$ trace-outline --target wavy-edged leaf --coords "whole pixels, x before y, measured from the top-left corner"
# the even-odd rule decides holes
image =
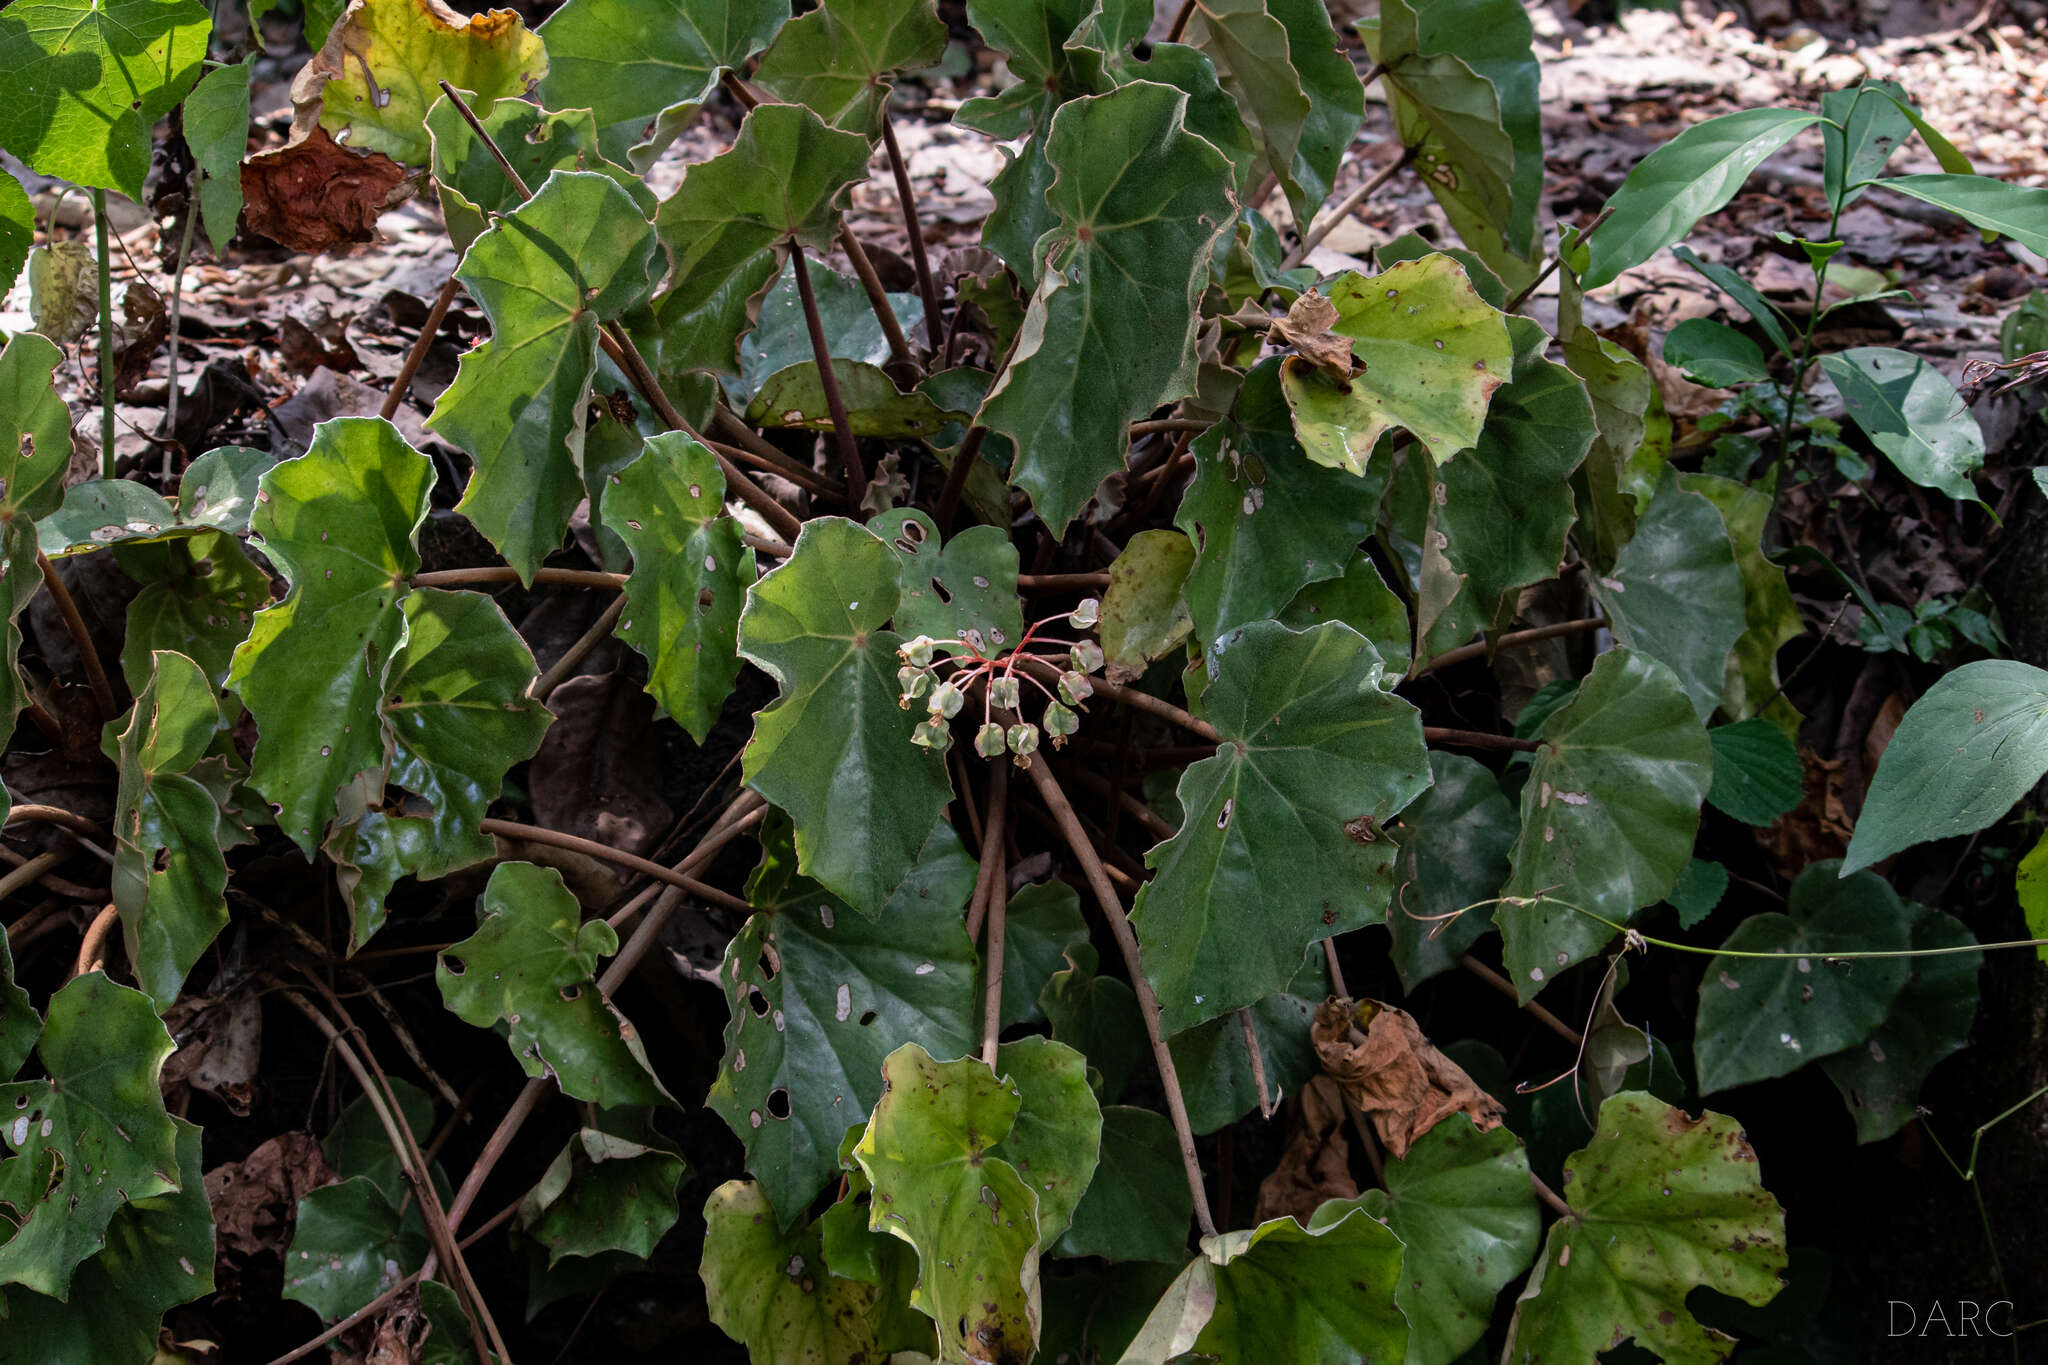
[[[144,585],[128,606],[121,658],[122,671],[133,693],[148,685],[154,652],[168,649],[192,658],[218,686],[228,678],[234,651],[250,633],[255,613],[270,600],[270,576],[252,562],[239,539],[232,534],[213,532],[115,554],[125,574]]]
[[[1018,1090],[976,1058],[939,1063],[914,1042],[896,1049],[884,1062],[886,1088],[853,1155],[874,1185],[869,1227],[909,1242],[919,1256],[920,1280],[912,1303],[937,1323],[943,1360],[1030,1359],[1039,1335],[1038,1198],[1034,1188],[1015,1167],[992,1151],[1010,1135],[1023,1101]]]
[[[53,390],[53,373],[63,354],[56,345],[39,334],[26,332],[13,335],[0,350],[0,584],[0,605],[7,619],[0,631],[0,724],[11,728],[27,697],[16,664],[21,638],[16,619],[42,583],[36,566],[37,536],[33,518],[47,515],[58,508],[71,455],[69,411]],[[8,799],[0,788],[0,812]]]
[[[993,656],[1014,648],[1024,632],[1017,587],[1018,555],[1005,530],[988,526],[971,527],[942,542],[936,523],[916,509],[897,509],[877,515],[867,526],[898,555],[901,592],[893,623],[900,634],[950,640],[979,636],[985,652]]]
[[[1312,166],[1301,155],[1307,124],[1318,108],[1292,58],[1290,29],[1264,0],[1202,0],[1191,8],[1183,41],[1207,55],[1224,90],[1231,96],[1264,164],[1278,177],[1298,220],[1305,220],[1328,194],[1336,166],[1320,155]],[[1313,150],[1327,153],[1327,141],[1337,128],[1319,128]],[[1334,33],[1328,31],[1327,13],[1320,5],[1311,7],[1322,14],[1331,53],[1335,51]],[[1313,49],[1313,39],[1304,23],[1304,57]],[[1336,143],[1340,153],[1358,126],[1355,119],[1348,133]],[[1305,17],[1305,7],[1296,5],[1291,12],[1299,24]],[[1362,117],[1363,93],[1359,87],[1356,113]],[[1356,87],[1356,74],[1347,61],[1344,68]]]
[[[32,204],[21,184],[11,172],[0,170],[0,298],[11,292],[29,255],[34,239],[35,216]]]
[[[1931,362],[1909,352],[1885,347],[1858,347],[1820,357],[1821,367],[1840,393],[1852,419],[1905,477],[1960,501],[1976,499],[1970,475],[1984,464],[1985,438],[1975,416],[1947,378]]]
[[[0,13],[0,78],[10,95],[0,106],[0,145],[40,172],[81,186],[118,191],[141,202],[152,149],[152,128],[182,99],[200,75],[211,29],[210,12],[197,0],[18,0]]]
[[[1796,1071],[1806,1063],[1863,1043],[1879,1027],[1911,973],[1905,958],[1829,961],[1828,952],[1904,952],[1910,946],[1912,914],[1887,882],[1869,871],[1839,878],[1835,861],[1810,864],[1792,883],[1785,912],[1754,915],[1744,920],[1709,963],[1700,988],[1694,1045],[1700,1093],[1709,1094]],[[1744,958],[1747,953],[1776,954],[1769,958]]]
[[[738,671],[737,630],[746,592],[756,579],[753,551],[745,545],[739,523],[724,513],[725,481],[714,454],[684,433],[664,433],[647,440],[642,456],[608,477],[603,497],[606,522],[633,553],[633,570],[625,586],[627,607],[617,633],[648,662],[647,692],[701,744],[733,688]]]
[[[380,153],[405,166],[424,166],[430,161],[427,113],[441,97],[440,79],[470,94],[472,105],[529,95],[549,68],[544,42],[510,9],[468,16],[437,0],[354,0],[293,83],[293,102],[300,109],[294,132],[303,133],[312,121],[355,151]]]
[[[142,988],[165,1010],[174,1002],[190,969],[229,920],[224,895],[228,873],[221,850],[221,813],[212,793],[189,773],[213,742],[220,715],[211,680],[197,663],[179,653],[161,652],[154,655],[151,679],[136,701],[118,738],[119,783],[114,821],[115,853],[111,892],[121,915],[129,957]]]
[[[900,706],[897,678],[899,634],[883,628],[899,607],[899,565],[893,550],[867,530],[840,518],[807,521],[789,558],[751,589],[739,626],[739,653],[775,678],[783,691],[778,703],[759,712],[744,757],[745,782],[793,817],[801,869],[864,915],[875,916],[915,861],[952,794],[942,757],[910,742],[917,717]]]
[[[599,149],[599,131],[588,107],[553,113],[525,99],[508,98],[474,104],[473,111],[528,187],[541,185],[554,170],[601,173],[620,184],[644,216],[651,217],[657,207],[655,197],[638,177],[607,160]],[[493,218],[516,210],[526,201],[492,152],[445,96],[434,103],[425,119],[431,143],[431,167],[450,241],[465,252]]]
[[[2048,672],[2013,660],[1985,660],[1964,665],[1945,675],[1909,708],[1883,753],[1843,863],[1844,875],[1870,866],[1916,843],[1977,832],[1999,819],[2048,772]]]
[[[13,1077],[32,1052],[42,1026],[42,1020],[35,1010],[30,996],[15,980],[11,949],[5,934],[0,934],[0,1073]]]
[[[589,1257],[617,1251],[645,1260],[678,1218],[676,1190],[686,1171],[683,1159],[674,1153],[625,1138],[597,1127],[583,1127],[572,1137],[520,1205],[517,1225],[545,1247],[550,1267],[566,1256]]]
[[[1371,534],[1385,478],[1376,470],[1361,478],[1311,462],[1295,437],[1291,413],[1282,392],[1279,359],[1269,359],[1252,368],[1242,383],[1230,418],[1202,434],[1193,445],[1195,473],[1174,520],[1195,547],[1195,561],[1183,587],[1196,639],[1208,647],[1239,626],[1278,615],[1305,585],[1342,574],[1360,541]]]
[[[724,383],[736,406],[751,401],[769,378],[794,365],[815,363],[815,356],[793,271],[779,274],[760,302],[757,325],[740,340],[738,378]],[[806,259],[829,356],[879,367],[890,361],[892,354],[886,337],[861,283],[812,255]],[[904,333],[913,334],[923,321],[922,298],[914,292],[886,295]],[[976,375],[985,387],[991,376],[976,371],[950,371],[957,376]]]
[[[1021,1097],[1021,1107],[1008,1134],[992,1150],[992,1156],[1008,1162],[1029,1183],[1036,1199],[1036,1217],[1041,1244],[1052,1242],[1067,1230],[1074,1212],[1096,1174],[1104,1119],[1087,1077],[1087,1059],[1072,1047],[1045,1037],[1030,1036],[999,1045],[995,1070]]]
[[[1405,989],[1412,992],[1422,981],[1458,965],[1459,958],[1493,926],[1490,907],[1484,906],[1510,874],[1509,854],[1517,835],[1516,814],[1492,769],[1462,754],[1431,753],[1432,785],[1403,814],[1399,830],[1398,894],[1386,912],[1393,959]]]
[[[596,981],[598,959],[618,952],[617,933],[601,919],[582,921],[580,905],[554,869],[510,861],[497,866],[479,902],[477,933],[439,953],[435,975],[445,1005],[462,1020],[482,1029],[504,1026],[507,1044],[528,1076],[554,1078],[564,1094],[609,1108],[669,1103],[669,1096],[653,1076],[635,1030],[604,997]]]
[[[1584,243],[1587,254],[1580,285],[1589,290],[1600,287],[1684,237],[1698,221],[1727,204],[1755,168],[1802,131],[1822,121],[1816,112],[1779,108],[1761,108],[1740,111],[1692,125],[1639,161],[1610,202],[1611,216]]]
[[[1231,226],[1233,211],[1222,154],[1185,128],[1186,95],[1170,87],[1140,81],[1105,95],[1069,101],[1054,115],[1044,149],[1055,174],[1046,196],[1060,221],[1032,250],[1046,267],[1003,375],[985,401],[977,420],[1017,445],[1011,481],[1026,491],[1048,528],[1060,534],[1105,477],[1123,467],[1129,422],[1194,389],[1196,304],[1208,276],[1209,253]]]
[[[1210,654],[1217,671],[1201,704],[1223,739],[1216,755],[1188,768],[1177,788],[1185,817],[1179,833],[1146,855],[1158,874],[1141,890],[1132,913],[1151,981],[1162,1002],[1162,1031],[1172,1034],[1259,1000],[1287,985],[1309,944],[1383,916],[1392,890],[1393,844],[1377,830],[1426,788],[1429,769],[1416,711],[1377,686],[1382,665],[1367,640],[1336,621],[1297,634],[1274,622],[1253,622],[1219,642]]]
[[[720,980],[729,1006],[722,1059],[707,1101],[746,1147],[748,1168],[789,1224],[840,1166],[839,1145],[848,1127],[860,1123],[882,1092],[882,1059],[910,1040],[944,1056],[971,1048],[979,1021],[975,953],[959,918],[976,881],[976,866],[948,825],[935,825],[917,865],[875,918],[864,917],[796,871],[787,820],[777,813],[763,826],[763,861],[748,887],[749,902],[759,909],[729,944]]]
[[[0,1139],[13,1154],[0,1163],[0,1204],[9,1210],[0,1251],[0,1285],[16,1285],[57,1299],[70,1300],[79,1264],[108,1244],[109,1225],[130,1202],[173,1193],[180,1188],[176,1129],[158,1090],[162,1065],[174,1049],[170,1035],[144,996],[95,971],[74,978],[52,994],[36,1051],[47,1078],[0,1085]]]
[[[546,20],[537,33],[546,43],[550,66],[540,91],[551,106],[593,110],[609,155],[630,155],[637,169],[645,170],[711,95],[725,72],[737,70],[769,44],[790,15],[787,0],[571,0]]]
[[[1540,899],[1529,905],[1502,904],[1494,912],[1504,937],[1506,965],[1524,1002],[1564,969],[1600,951],[1615,931],[1557,902],[1566,902],[1620,924],[1665,896],[1687,864],[1712,774],[1712,747],[1675,675],[1663,664],[1625,648],[1603,653],[1575,694],[1545,719],[1521,801],[1521,828],[1512,854],[1513,872],[1502,894]]]
[[[1304,630],[1327,620],[1342,621],[1367,638],[1387,666],[1382,685],[1392,688],[1412,664],[1411,629],[1407,605],[1386,583],[1368,552],[1355,551],[1341,576],[1303,587],[1277,618],[1291,629]]]
[[[439,399],[427,423],[436,433],[474,456],[477,464],[458,508],[493,542],[527,583],[544,557],[559,546],[573,510],[586,495],[582,468],[586,410],[596,369],[599,323],[616,318],[644,298],[655,253],[655,234],[630,196],[606,175],[556,170],[528,202],[504,215],[470,246],[457,273],[492,323],[492,337],[463,355],[456,379]]]
[[[826,0],[820,6],[784,24],[758,65],[755,81],[765,89],[790,102],[807,106],[832,126],[860,133],[871,141],[879,138],[893,76],[935,64],[945,52],[948,30],[938,16],[934,0]]]
[[[1909,974],[1882,1022],[1862,1043],[1821,1060],[1821,1067],[1838,1089],[1856,1124],[1859,1145],[1889,1138],[1916,1117],[1920,1087],[1937,1063],[1966,1045],[1979,1000],[1978,976],[1983,960],[1980,954],[1957,951],[1977,942],[1972,932],[1956,918],[1921,904],[1906,902],[1911,949],[1932,954],[1909,959]]]
[[[298,1201],[293,1239],[285,1252],[282,1298],[306,1304],[326,1322],[346,1317],[395,1285],[422,1264],[429,1248],[426,1227],[415,1203],[402,1216],[395,1205],[370,1178],[358,1176],[312,1190]]]

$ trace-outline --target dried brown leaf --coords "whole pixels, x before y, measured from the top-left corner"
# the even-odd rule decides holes
[[[1333,380],[1346,381],[1354,369],[1350,339],[1330,332],[1340,315],[1335,305],[1318,292],[1312,290],[1298,297],[1285,317],[1274,322],[1271,329],[1275,339],[1295,347],[1297,352]]]
[[[1436,1124],[1454,1113],[1465,1112],[1482,1132],[1500,1124],[1504,1109],[1459,1067],[1428,1041],[1412,1016],[1397,1008],[1377,1002],[1332,998],[1318,1007],[1310,1035],[1323,1068],[1370,1119],[1387,1151],[1399,1160],[1414,1142]]]
[[[297,251],[317,253],[377,240],[376,220],[383,211],[406,197],[407,173],[401,165],[380,153],[359,153],[335,143],[325,130],[315,126],[303,138],[276,150],[252,156],[242,163],[245,228]]]
[[[1325,1200],[1353,1198],[1359,1191],[1349,1167],[1350,1148],[1345,1129],[1343,1094],[1329,1076],[1317,1076],[1288,1101],[1286,1108],[1289,1137],[1278,1166],[1260,1183],[1254,1219],[1259,1223],[1287,1215],[1306,1226],[1310,1216]]]

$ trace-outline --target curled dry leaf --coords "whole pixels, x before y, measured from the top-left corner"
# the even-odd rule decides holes
[[[250,1255],[282,1251],[291,1240],[298,1200],[310,1191],[333,1182],[337,1178],[324,1159],[317,1139],[305,1132],[285,1132],[261,1144],[240,1162],[226,1162],[204,1174],[205,1191],[213,1213],[220,1251]]]
[[[295,250],[316,253],[377,240],[376,221],[381,212],[406,198],[407,172],[397,163],[378,152],[358,153],[336,143],[325,130],[316,126],[302,139],[243,161],[244,227]]]
[[[1297,352],[1333,380],[1341,382],[1349,378],[1353,368],[1353,355],[1349,338],[1330,332],[1340,317],[1336,306],[1324,295],[1312,290],[1301,295],[1290,307],[1287,315],[1273,323],[1271,330],[1275,340],[1294,346]]]
[[[1261,1223],[1289,1215],[1306,1227],[1312,1214],[1326,1201],[1355,1198],[1359,1189],[1349,1170],[1350,1147],[1346,1136],[1343,1093],[1328,1075],[1315,1076],[1288,1104],[1289,1140],[1277,1167],[1260,1183],[1254,1223]]]
[[[1379,1136],[1393,1158],[1404,1158],[1413,1143],[1442,1119],[1460,1111],[1468,1115],[1482,1133],[1500,1125],[1504,1108],[1426,1039],[1413,1017],[1400,1009],[1369,1000],[1355,1002],[1340,997],[1327,1000],[1317,1010],[1310,1036],[1324,1069],[1372,1121]]]

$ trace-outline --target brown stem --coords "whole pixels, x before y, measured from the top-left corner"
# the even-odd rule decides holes
[[[1179,43],[1194,12],[1196,0],[1184,0],[1179,9],[1164,40],[1168,43]]]
[[[1349,218],[1356,209],[1387,182],[1413,161],[1419,150],[1419,145],[1405,149],[1395,161],[1356,188],[1318,221],[1312,222],[1304,232],[1298,244],[1283,260],[1283,268],[1290,269],[1300,264],[1313,249],[1322,242],[1337,225]]]
[[[1277,1107],[1270,1091],[1256,1025],[1249,1007],[1242,1007],[1236,1013],[1248,1054],[1249,1064],[1255,1084],[1262,1119],[1270,1120]]]
[[[1337,996],[1351,999],[1345,980],[1332,937],[1323,940],[1322,945],[1331,986]]]
[[[507,179],[518,191],[522,200],[532,198],[532,191],[463,97],[445,78],[436,82],[451,104],[495,158]]]
[[[1174,826],[1165,820],[1138,798],[1110,781],[1085,767],[1077,766],[1068,771],[1069,778],[1092,791],[1107,798],[1115,796],[1117,807],[1134,818],[1151,833],[1161,839],[1170,839],[1178,832]],[[1109,842],[1113,842],[1113,831],[1105,827],[1105,835]]]
[[[989,879],[1003,853],[1008,806],[1007,801],[1008,776],[1003,762],[992,762],[988,787],[988,805],[985,817],[979,823],[980,876],[966,916],[966,928],[970,940],[979,939],[990,899]]]
[[[1036,574],[1020,574],[1017,580],[1019,591],[1026,593],[1051,593],[1067,591],[1100,591],[1107,588],[1112,577],[1108,571],[1085,572]]]
[[[979,458],[980,449],[987,434],[987,428],[977,425],[969,429],[948,473],[934,511],[934,520],[943,534],[950,534],[957,512],[957,507],[973,465]]]
[[[1099,678],[1090,678],[1093,693],[1169,721],[1213,743],[1222,743],[1221,737],[1214,727],[1182,708],[1134,688],[1127,687]],[[1061,671],[1051,664],[1038,660],[1025,660],[1019,666],[1046,683],[1056,683]]]
[[[943,355],[944,338],[941,328],[939,301],[921,231],[914,189],[892,123],[884,109],[882,120],[883,141],[891,167],[910,244],[912,261],[925,311],[926,328],[932,355]]]
[[[744,915],[752,913],[752,907],[744,900],[663,865],[592,840],[546,828],[492,818],[479,821],[480,832],[562,848],[628,868],[666,883],[671,887]]]
[[[995,1067],[1001,1023],[1007,904],[1007,870],[1004,841],[1008,764],[999,757],[992,762],[989,783],[988,813],[981,850],[985,889],[980,903],[986,914],[984,969],[986,982],[983,1029],[982,1060],[987,1066]]]
[[[844,501],[847,491],[844,484],[807,466],[769,443],[727,406],[721,402],[713,410],[713,426],[739,444],[745,454],[714,444],[712,449],[740,458],[797,483],[817,494]]]
[[[446,319],[460,286],[459,281],[452,273],[439,291],[416,339],[386,395],[380,408],[379,416],[388,421],[396,415],[419,369]]]
[[[78,654],[102,721],[110,720],[120,713],[109,681],[75,601],[61,580],[47,555],[38,549],[37,561],[45,586],[49,591]]]
[[[857,512],[862,510],[866,495],[868,478],[839,386],[802,245],[793,239],[789,244],[789,254],[821,385],[837,438],[848,488],[848,499]]]
[[[457,588],[519,581],[518,572],[510,566],[480,566],[460,569],[429,571],[415,574],[410,581],[413,587]],[[533,587],[550,584],[619,590],[625,586],[628,575],[604,572],[543,567],[536,569],[532,581]]]
[[[1574,1212],[1566,1201],[1552,1189],[1538,1176],[1531,1172],[1530,1177],[1533,1190],[1543,1202],[1561,1217],[1575,1217]]]
[[[32,803],[13,805],[4,816],[4,823],[10,825],[19,821],[52,824],[81,837],[81,841],[96,840],[103,844],[112,843],[107,834],[91,821],[61,807]]]
[[[1139,1007],[1177,1137],[1198,1226],[1206,1237],[1217,1231],[1211,1214],[1190,1123],[1174,1063],[1161,1029],[1158,1000],[1143,970],[1140,948],[1118,895],[1064,793],[1044,763],[1032,762],[1026,769],[1090,883],[1123,957]]]
[[[1580,1032],[1534,1001],[1523,1003],[1513,983],[1470,953],[1461,956],[1460,962],[1468,971],[1511,1000],[1530,1015],[1576,1047],[1583,1048],[1584,1040]]]
[[[555,688],[568,679],[595,648],[611,635],[628,601],[622,592],[616,596],[590,628],[580,637],[542,674],[529,686],[528,697],[543,703]]]
[[[1488,656],[1490,651],[1532,644],[1559,637],[1588,632],[1609,626],[1612,622],[1604,615],[1505,633],[1490,642],[1482,641],[1455,648],[1438,655],[1411,671],[1408,677],[1412,679],[1475,658]]]
[[[1143,419],[1130,423],[1126,434],[1132,439],[1159,433],[1188,433],[1199,434],[1208,430],[1216,424],[1211,420],[1182,418]]]
[[[1423,735],[1426,743],[1474,749],[1524,752],[1538,752],[1543,746],[1540,741],[1507,735],[1442,727],[1424,726]]]
[[[118,908],[114,903],[108,902],[96,915],[84,933],[72,973],[73,977],[82,976],[103,966],[105,952],[114,926],[119,922]]]
[[[841,247],[851,264],[888,343],[893,361],[919,373],[923,371],[915,356],[887,297],[887,293],[870,259],[849,225],[842,222],[839,239]]]
[[[25,861],[0,878],[0,902],[4,900],[22,887],[36,881],[46,873],[63,863],[69,856],[68,851],[55,851],[39,854]]]

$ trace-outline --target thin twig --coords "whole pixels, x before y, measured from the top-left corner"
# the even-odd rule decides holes
[[[460,286],[460,282],[452,273],[440,289],[417,336],[381,405],[379,416],[387,421],[393,419],[398,411],[445,320]]]
[[[175,438],[179,400],[179,352],[182,323],[182,279],[188,264],[199,208],[195,192],[196,172],[186,182],[187,205],[179,252],[171,282],[167,352],[166,413],[160,431]],[[167,492],[175,479],[174,453],[177,448],[174,439],[164,443],[164,459],[161,478]]]
[[[1111,575],[1108,571],[1034,574],[1019,574],[1017,581],[1019,591],[1025,593],[1051,593],[1067,591],[1101,591],[1109,586]]]
[[[1004,839],[1008,766],[999,756],[991,765],[987,822],[981,852],[986,888],[981,902],[986,914],[983,969],[986,977],[982,1051],[983,1063],[994,1068],[997,1059],[998,1039],[1001,1028],[1008,878]]]
[[[100,474],[102,479],[110,480],[115,477],[115,404],[116,372],[111,285],[111,267],[106,190],[97,188],[91,191],[94,219],[98,299],[98,364],[102,405]]]
[[[96,847],[86,840],[96,840],[101,844],[112,843],[108,835],[93,822],[64,808],[35,803],[14,804],[6,813],[3,823],[10,825],[19,822],[29,822],[55,825],[78,837],[80,842],[88,847]]]
[[[899,143],[885,107],[882,118],[883,142],[892,171],[909,241],[913,266],[925,311],[926,328],[932,355],[941,356],[944,342],[941,326],[939,301],[920,225],[915,193]]]
[[[38,549],[37,561],[45,586],[48,590],[79,656],[102,720],[110,720],[120,713],[107,675],[96,651],[79,608],[46,554]]]
[[[1530,1172],[1530,1179],[1533,1190],[1543,1202],[1561,1217],[1575,1217],[1574,1212],[1566,1201],[1533,1172]]]
[[[1512,297],[1503,312],[1514,314],[1560,266],[1563,258],[1563,247],[1561,242],[1559,251],[1552,255],[1541,272],[1526,286]],[[1614,210],[1611,206],[1602,210],[1579,236],[1579,241],[1584,241],[1613,214]]]
[[[847,495],[846,486],[840,481],[807,466],[769,443],[722,401],[713,408],[713,427],[736,442],[745,452],[745,458],[758,467],[791,480],[817,494],[844,501]],[[733,455],[732,450],[713,444],[712,448]]]
[[[1603,615],[1505,633],[1490,642],[1480,641],[1443,652],[1411,670],[1407,677],[1411,679],[1475,658],[1490,656],[1490,652],[1537,643],[1549,639],[1597,630],[1611,625],[1610,619]]]
[[[117,906],[111,900],[98,912],[85,931],[72,973],[73,977],[82,976],[103,966],[106,948],[114,925],[119,922]]]
[[[848,224],[842,222],[839,239],[842,250],[851,264],[881,328],[891,352],[892,361],[918,373],[924,372],[912,350],[890,303],[885,289],[868,255]]]
[[[1412,162],[1419,150],[1419,144],[1405,149],[1395,161],[1360,185],[1305,231],[1296,247],[1283,258],[1282,269],[1291,269],[1300,264],[1339,224],[1348,219],[1356,209],[1404,168]]]
[[[1064,793],[1044,763],[1032,762],[1026,769],[1088,879],[1119,946],[1138,1003],[1175,1131],[1198,1226],[1206,1237],[1216,1232],[1194,1143],[1194,1137],[1173,1059],[1162,1032],[1158,1000],[1143,970],[1140,947],[1128,921],[1121,900]]]
[[[1191,19],[1196,5],[1196,0],[1183,0],[1164,40],[1167,44],[1180,42]]]
[[[1577,1048],[1583,1047],[1584,1039],[1580,1032],[1536,1002],[1522,1002],[1513,983],[1468,952],[1460,958],[1461,965],[1491,987],[1515,1002],[1523,1010]]]
[[[1351,998],[1339,961],[1333,937],[1322,940],[1322,945],[1331,986],[1336,995],[1343,998]]]
[[[1258,1031],[1249,1006],[1237,1010],[1237,1017],[1248,1054],[1250,1068],[1255,1083],[1261,1118],[1270,1121],[1278,1105],[1270,1091]]]
[[[969,940],[979,940],[990,897],[987,883],[1002,854],[1007,814],[1007,772],[1002,763],[992,763],[988,788],[989,800],[985,817],[976,823],[980,832],[977,841],[980,852],[980,873],[965,921]]]
[[[481,833],[553,846],[628,868],[666,883],[671,887],[744,915],[752,913],[752,908],[746,901],[661,864],[589,839],[542,827],[491,818],[478,822]]]
[[[626,595],[619,593],[594,623],[542,674],[528,687],[527,696],[534,701],[544,702],[554,689],[569,678],[595,648],[611,635],[620,618],[627,603]]]
[[[820,382],[838,442],[850,502],[857,511],[864,511],[868,478],[839,385],[803,248],[800,242],[790,240],[789,254]]]
[[[1425,726],[1423,732],[1425,743],[1472,749],[1525,752],[1538,752],[1544,747],[1540,741],[1493,733],[1450,728]]]
[[[518,571],[507,564],[448,570],[435,570],[415,574],[410,581],[414,588],[458,588],[497,583],[519,582]],[[559,585],[622,590],[628,579],[628,574],[543,567],[535,570],[531,585]]]
[[[64,851],[53,851],[36,855],[0,877],[0,902],[23,887],[34,882],[45,874],[63,863],[70,855]]]

